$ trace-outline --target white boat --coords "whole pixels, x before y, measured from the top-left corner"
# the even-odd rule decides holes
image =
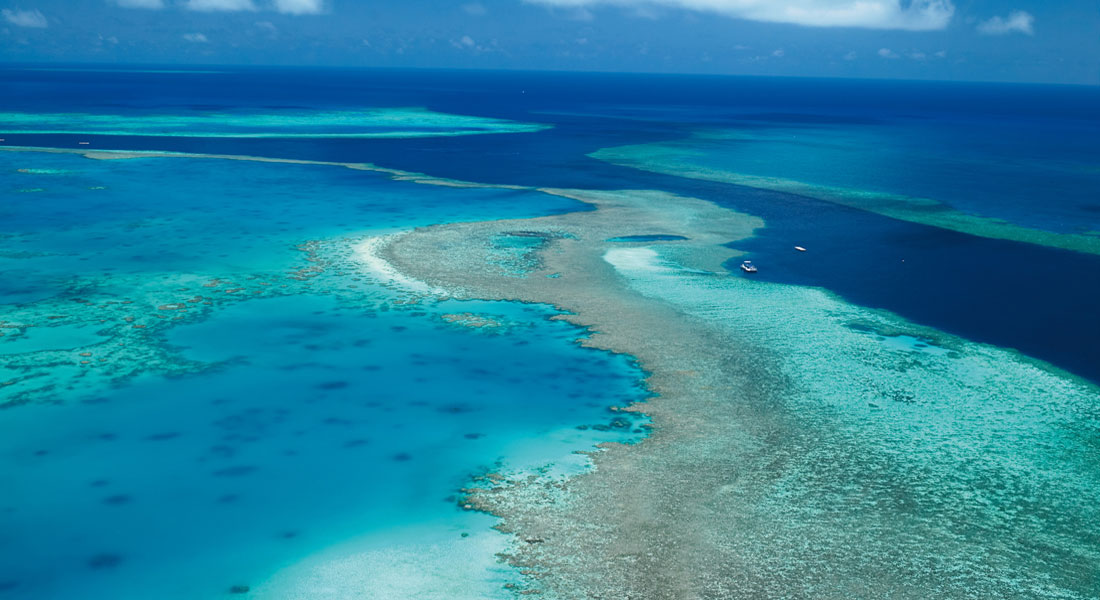
[[[807,251],[806,250],[804,247],[798,246],[793,247],[798,251],[803,252]]]
[[[742,270],[748,273],[754,273],[758,270],[756,266],[750,261],[746,260],[739,266]]]

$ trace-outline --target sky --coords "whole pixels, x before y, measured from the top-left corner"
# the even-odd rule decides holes
[[[1100,85],[1100,4],[1095,0],[0,0],[0,62],[196,65],[268,65],[653,72],[1063,83]]]

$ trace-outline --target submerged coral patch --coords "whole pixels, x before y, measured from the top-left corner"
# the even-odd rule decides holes
[[[680,235],[662,234],[646,234],[644,235],[629,235],[610,238],[606,241],[613,242],[627,243],[638,242],[651,242],[674,241],[683,241],[689,238]]]
[[[63,169],[39,168],[20,168],[15,171],[22,174],[43,175],[63,175],[73,173],[74,171]]]
[[[120,565],[123,561],[123,557],[120,555],[112,553],[102,553],[92,556],[87,560],[87,564],[91,569],[98,570],[114,568]]]

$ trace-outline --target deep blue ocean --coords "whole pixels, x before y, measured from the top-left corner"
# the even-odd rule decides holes
[[[190,158],[90,160],[77,154],[0,152],[0,577],[1,598],[205,598],[245,592],[261,598],[333,597],[368,588],[372,597],[465,598],[510,597],[501,587],[516,575],[492,560],[501,545],[490,518],[456,506],[456,492],[490,470],[584,469],[578,454],[600,442],[641,440],[642,424],[608,409],[646,398],[641,372],[630,360],[577,346],[584,332],[554,320],[551,307],[453,301],[421,306],[391,288],[372,286],[350,261],[354,244],[370,236],[436,223],[534,216],[584,209],[578,202],[523,190],[425,186],[352,169]],[[172,152],[354,162],[471,182],[592,189],[655,189],[701,198],[762,218],[767,226],[734,247],[748,252],[765,281],[820,287],[853,304],[889,311],[917,324],[1018,352],[1100,383],[1100,254],[955,232],[799,194],[676,175],[661,151],[707,139],[698,161],[716,169],[853,190],[927,198],[969,215],[1063,235],[1100,236],[1100,88],[982,84],[561,73],[213,68],[201,72],[8,68],[0,69],[0,146]],[[358,132],[350,114],[381,109],[368,135],[312,136],[308,116],[321,114],[341,134]],[[649,147],[655,170],[632,168],[590,156],[602,149]],[[103,119],[80,133],[43,133],[46,114],[69,129]],[[275,133],[261,137],[226,136],[227,118],[236,131]],[[286,114],[307,119],[280,126]],[[140,129],[160,118],[164,129]]]

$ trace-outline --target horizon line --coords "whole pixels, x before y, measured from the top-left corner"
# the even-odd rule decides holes
[[[437,67],[410,66],[406,67],[359,65],[250,64],[226,63],[103,62],[83,61],[0,61],[0,69],[14,69],[32,71],[140,72],[154,68],[167,74],[174,73],[215,74],[235,69],[280,70],[372,71],[475,72],[487,73],[572,74],[582,75],[587,74],[676,77],[813,80],[834,80],[862,82],[922,83],[996,85],[1038,87],[1100,88],[1100,82],[1062,82],[1020,81],[989,79],[953,79],[931,78],[829,76],[817,75],[771,75],[727,73],[605,70],[601,69],[531,69],[502,67],[494,68]]]

